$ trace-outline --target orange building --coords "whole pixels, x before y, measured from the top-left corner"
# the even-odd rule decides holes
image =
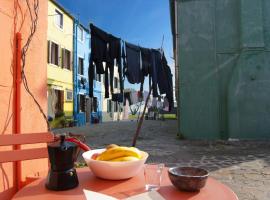
[[[14,66],[14,58],[16,57],[14,40],[15,38],[16,32],[20,32],[22,36],[22,47],[25,43],[30,33],[31,22],[30,13],[28,9],[26,0],[1,0],[0,7],[0,20],[1,24],[0,45],[1,49],[0,58],[0,134],[14,134],[14,129],[15,125],[14,120],[14,108],[13,104],[14,86],[13,82]],[[25,74],[27,78],[29,87],[44,111],[47,112],[47,55],[47,22],[48,2],[45,0],[39,0],[38,19],[37,28],[29,47],[26,57]],[[20,178],[15,175],[15,167],[14,163],[0,163],[0,199],[5,200],[10,199],[16,191],[16,184],[18,177],[23,181],[28,174],[34,174],[40,171],[45,171],[48,167],[48,163],[47,159],[39,159],[41,160],[28,161],[24,161],[21,163],[22,175]],[[42,132],[47,131],[46,123],[41,114],[38,108],[35,104],[33,100],[21,84],[21,133]],[[34,12],[34,0],[29,0],[32,15]],[[13,147],[0,147],[0,151],[10,149]],[[29,146],[24,146],[21,148],[28,148]],[[45,145],[43,143],[37,146]]]

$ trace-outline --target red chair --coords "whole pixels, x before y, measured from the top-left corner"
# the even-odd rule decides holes
[[[4,146],[19,145],[31,144],[44,143],[52,142],[54,140],[54,136],[52,133],[48,132],[43,132],[45,133],[40,133],[18,134],[14,134],[0,135],[0,146]],[[20,149],[20,148],[9,150],[0,151],[0,163],[13,162],[26,160],[30,160],[44,158],[48,158],[48,154],[47,147],[38,147],[40,148],[36,148]],[[18,184],[18,189],[24,185],[29,183],[35,180],[40,177],[29,176],[26,180],[26,181],[27,182]]]

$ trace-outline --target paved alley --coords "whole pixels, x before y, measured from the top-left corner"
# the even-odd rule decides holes
[[[238,142],[218,141],[196,141],[180,140],[177,136],[177,124],[175,120],[157,121],[145,120],[137,143],[137,147],[151,154],[147,162],[164,162],[168,167],[177,165],[186,166],[196,166],[205,168],[209,170],[211,175],[232,188],[236,193],[240,200],[270,200],[270,141],[242,141]],[[87,142],[92,148],[102,148],[111,143],[122,145],[130,146],[137,126],[136,121],[122,121],[118,122],[110,122],[94,125],[89,125],[85,127],[78,127],[55,130],[54,133],[68,132],[85,134]]]

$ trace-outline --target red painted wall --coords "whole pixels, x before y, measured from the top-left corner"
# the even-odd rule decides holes
[[[0,22],[1,26],[0,43],[0,134],[11,134],[13,131],[13,91],[13,58],[15,58],[14,51],[14,42],[15,32],[20,31],[22,35],[22,45],[24,45],[29,34],[30,30],[30,17],[25,0],[0,0]],[[47,10],[48,2],[45,0],[39,0],[39,9],[37,30],[30,45],[26,60],[25,70],[29,86],[31,90],[46,113],[47,111],[47,64],[46,60],[47,56]],[[43,132],[47,130],[46,124],[42,117],[42,116],[34,102],[22,86],[21,121],[21,130],[23,133],[36,132]],[[15,180],[13,163],[0,164],[0,199],[5,200],[10,199],[15,192]],[[39,159],[41,160],[27,161],[22,161],[22,168],[23,180],[26,175],[35,173],[46,170],[48,165],[47,159]],[[7,149],[11,149],[11,147],[0,147],[0,151]],[[17,6],[16,1],[20,4],[21,9]],[[32,7],[33,5],[33,0],[29,0]],[[45,144],[35,145],[36,146],[40,146]],[[28,148],[29,146],[23,147],[24,148]]]

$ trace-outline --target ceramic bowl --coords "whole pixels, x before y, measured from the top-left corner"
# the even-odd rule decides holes
[[[88,166],[95,176],[96,176],[100,178],[111,180],[118,180],[127,179],[136,176],[142,169],[148,157],[148,153],[141,151],[142,155],[142,159],[135,161],[120,162],[100,161],[92,159],[92,155],[97,153],[101,153],[106,150],[104,149],[98,149],[94,150],[91,150],[83,153],[82,155],[84,159]]]
[[[205,186],[206,182],[207,179],[209,174],[207,170],[199,168],[193,167],[173,167],[168,170],[169,177],[173,185],[178,189],[183,191],[187,191],[191,192],[198,191]]]

